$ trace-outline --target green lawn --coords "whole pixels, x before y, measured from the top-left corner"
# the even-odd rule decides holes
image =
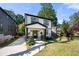
[[[50,41],[46,46],[46,48],[45,48],[41,51],[34,56],[79,56],[79,38],[73,38],[75,39],[69,42],[67,42],[66,38],[62,38],[64,39],[61,41],[56,42]],[[57,38],[57,40],[58,40],[58,39]]]

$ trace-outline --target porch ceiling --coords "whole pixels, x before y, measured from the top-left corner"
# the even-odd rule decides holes
[[[46,27],[40,24],[32,24],[25,27],[29,28],[38,29],[46,29]]]

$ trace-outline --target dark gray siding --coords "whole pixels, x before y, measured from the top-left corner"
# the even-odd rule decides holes
[[[13,20],[12,18],[11,18],[1,10],[0,11],[0,26],[2,23],[2,33],[5,35],[15,35],[16,33],[16,24]]]

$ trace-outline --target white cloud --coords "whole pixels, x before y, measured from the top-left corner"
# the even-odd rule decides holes
[[[69,8],[76,10],[79,10],[79,3],[65,3],[64,5],[68,6],[66,7]]]

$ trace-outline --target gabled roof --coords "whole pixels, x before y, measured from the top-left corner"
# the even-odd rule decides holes
[[[1,12],[2,11],[8,16],[17,24],[17,23],[7,12],[0,7]]]
[[[33,15],[25,13],[25,15],[30,16],[31,16],[44,19],[52,21],[51,20],[51,19],[43,17]]]
[[[47,28],[48,27],[38,22],[34,22],[36,23],[32,23],[25,25],[27,26],[37,24],[39,24]]]

